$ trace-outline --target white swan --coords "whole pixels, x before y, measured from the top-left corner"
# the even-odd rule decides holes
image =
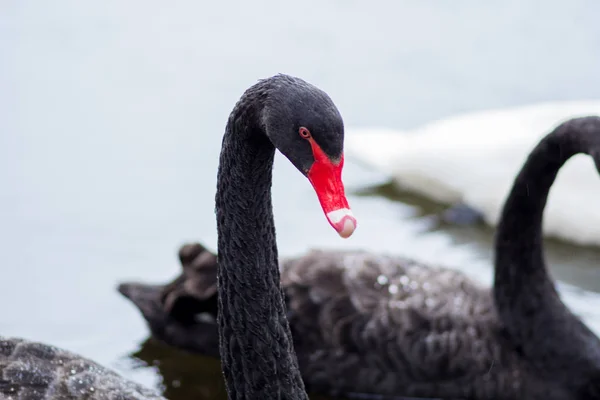
[[[375,128],[349,128],[346,133],[345,146],[347,155],[390,174],[397,186],[440,202],[449,204],[462,203],[482,213],[486,223],[493,226],[497,224],[502,205],[514,178],[529,152],[539,140],[561,122],[569,118],[588,115],[600,115],[600,101],[579,101],[575,102],[550,102],[519,107],[470,113],[436,121],[406,132]],[[544,218],[544,234],[582,245],[600,245],[600,208],[596,205],[600,196],[600,186],[595,169],[588,164],[593,161],[587,157],[576,156],[560,171],[557,179],[551,190]]]

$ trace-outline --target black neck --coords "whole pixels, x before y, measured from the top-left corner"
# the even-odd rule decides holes
[[[218,318],[221,359],[229,398],[233,400],[250,399],[307,399],[293,347],[292,338],[285,311],[281,287],[271,197],[272,170],[275,148],[267,138],[259,121],[260,110],[246,99],[246,104],[238,103],[231,116],[224,136],[219,168],[216,207],[218,234],[218,277],[219,311]]]
[[[547,269],[543,253],[542,218],[549,191],[561,167],[569,158],[578,153],[591,151],[592,143],[597,142],[600,134],[598,119],[591,117],[571,120],[561,125],[545,137],[532,152],[517,177],[503,209],[495,238],[495,278],[494,293],[496,305],[503,324],[513,341],[524,347],[525,352],[528,347],[539,349],[540,342],[549,343],[553,341],[537,341],[532,339],[547,337],[553,335],[564,337],[568,331],[572,336],[574,330],[588,330],[561,302]]]

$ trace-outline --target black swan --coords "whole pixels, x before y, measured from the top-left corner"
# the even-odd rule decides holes
[[[545,264],[541,231],[543,212],[549,190],[561,166],[574,154],[585,153],[593,157],[596,167],[600,172],[600,117],[586,117],[565,121],[541,140],[528,157],[505,203],[495,242],[495,279],[493,291],[484,289],[457,271],[423,265],[409,259],[359,252],[313,251],[304,256],[282,261],[280,267],[288,317],[300,368],[307,389],[327,393],[363,393],[444,398],[581,400],[600,399],[600,340],[561,302]],[[217,305],[216,280],[218,261],[214,254],[196,243],[183,246],[179,254],[184,273],[169,285],[158,286],[132,283],[121,284],[118,290],[139,308],[156,338],[172,345],[195,352],[215,355]]]
[[[244,93],[230,114],[223,139],[217,179],[216,207],[218,242],[217,288],[219,312],[217,316],[221,362],[228,394],[231,400],[252,399],[308,399],[299,369],[284,305],[284,296],[281,287],[271,196],[272,171],[276,148],[312,183],[326,217],[341,237],[348,238],[356,228],[356,221],[349,208],[341,178],[343,163],[343,122],[337,108],[326,93],[300,79],[284,75],[278,75],[258,82]]]

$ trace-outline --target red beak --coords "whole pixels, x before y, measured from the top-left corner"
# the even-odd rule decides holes
[[[308,178],[317,194],[320,203],[329,222],[342,238],[346,238],[350,237],[356,228],[357,222],[348,204],[345,194],[343,183],[341,177],[344,161],[343,154],[338,162],[332,162],[315,141],[311,138],[309,140],[312,148],[315,161],[308,172]]]

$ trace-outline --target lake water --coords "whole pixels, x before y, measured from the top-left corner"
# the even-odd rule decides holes
[[[170,399],[223,398],[218,362],[185,354],[146,340],[149,333],[138,311],[114,290],[119,281],[135,279],[163,283],[179,273],[176,251],[184,241],[199,240],[215,249],[214,195],[218,152],[226,117],[244,89],[260,78],[283,72],[302,77],[326,90],[339,106],[347,126],[380,126],[405,129],[458,112],[550,100],[600,98],[600,49],[599,3],[595,1],[448,1],[309,1],[284,3],[273,0],[225,2],[115,0],[77,1],[7,0],[0,2],[0,246],[3,267],[2,276],[0,333],[48,342],[88,356],[147,386],[164,387]],[[282,157],[277,157],[274,181],[274,203],[280,255],[297,255],[312,247],[357,248],[401,254],[462,269],[483,282],[491,282],[489,228],[439,226],[432,217],[441,207],[413,196],[390,193],[383,176],[347,160],[344,177],[360,227],[350,240],[341,241],[325,220],[309,183]],[[563,298],[600,334],[600,269],[596,264],[600,251],[552,242],[547,249],[555,278],[560,279]]]

